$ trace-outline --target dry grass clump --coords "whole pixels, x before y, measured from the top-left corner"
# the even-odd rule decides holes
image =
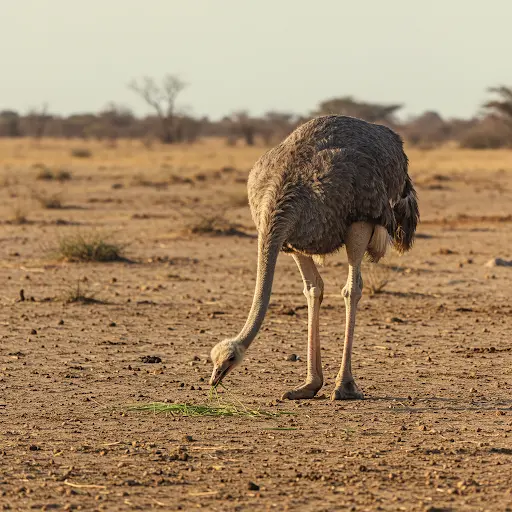
[[[188,223],[187,230],[190,234],[210,235],[235,236],[248,236],[238,229],[239,226],[230,222],[222,215],[213,215],[209,216],[200,216]]]
[[[168,178],[168,182],[172,185],[187,184],[193,184],[193,180],[191,178],[182,176],[177,174],[170,174]]]
[[[67,236],[60,238],[57,249],[57,254],[63,259],[68,261],[95,262],[103,262],[124,261],[123,252],[124,247],[120,245],[106,240],[100,235],[95,233],[86,235],[82,234],[78,234]]]
[[[89,149],[85,148],[72,148],[71,151],[71,156],[75,157],[76,158],[89,158],[92,156],[92,152]]]
[[[71,172],[65,169],[60,169],[55,172],[55,179],[62,182],[63,181],[67,181],[71,180],[72,176]]]
[[[45,180],[50,181],[48,180],[53,180],[54,178],[53,172],[48,168],[44,166],[39,168],[40,169],[36,177],[37,180]]]
[[[79,303],[86,304],[101,303],[101,301],[97,300],[94,293],[90,293],[84,286],[80,287],[80,280],[78,280],[76,286],[71,286],[65,293],[63,298],[64,302],[69,303]]]
[[[35,178],[38,180],[49,181],[56,180],[61,181],[66,181],[71,180],[71,172],[65,169],[61,169],[54,171],[47,167],[42,164],[37,164],[35,167],[39,169],[39,171]]]
[[[238,190],[232,193],[227,197],[227,201],[230,206],[235,207],[248,207],[249,204],[247,192],[245,186],[242,190]]]
[[[168,183],[165,181],[153,181],[146,178],[143,173],[138,173],[132,177],[131,184],[132,186],[151,187],[158,189],[164,189],[168,187]]]
[[[366,263],[363,265],[364,269],[363,273],[364,279],[364,288],[372,295],[383,293],[388,284],[390,284],[393,280],[393,271],[391,267],[383,264]]]
[[[40,193],[34,192],[33,197],[40,203],[42,207],[49,209],[59,209],[63,207],[61,196],[62,195],[57,193],[48,195],[45,193]]]
[[[16,206],[13,210],[13,215],[11,221],[10,219],[10,223],[14,224],[18,224],[20,225],[25,224],[28,222],[26,210],[20,206]]]

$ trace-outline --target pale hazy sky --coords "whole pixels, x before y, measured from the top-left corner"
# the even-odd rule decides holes
[[[149,110],[125,85],[133,78],[143,75],[160,77],[168,72],[177,74],[191,85],[180,97],[180,102],[195,114],[217,118],[233,110],[247,108],[255,115],[273,109],[305,113],[314,108],[320,100],[335,96],[352,95],[359,99],[380,102],[404,102],[406,113],[418,113],[432,108],[447,116],[471,116],[487,97],[485,89],[491,85],[512,84],[512,0],[314,0],[0,0],[0,109],[9,108],[22,111],[47,101],[51,111],[66,114],[79,111],[97,111],[113,100],[131,107],[139,114]]]

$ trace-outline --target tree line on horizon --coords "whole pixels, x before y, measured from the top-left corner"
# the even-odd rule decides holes
[[[259,140],[266,145],[277,143],[302,123],[315,116],[334,114],[351,116],[386,125],[398,131],[408,143],[426,149],[432,148],[453,140],[463,148],[486,149],[512,147],[512,87],[502,86],[492,87],[487,90],[494,97],[482,105],[481,113],[469,119],[444,119],[436,111],[428,111],[404,121],[398,121],[397,113],[403,108],[404,104],[381,104],[362,101],[349,96],[334,97],[323,101],[307,115],[299,115],[289,112],[271,111],[262,116],[251,116],[247,110],[235,111],[216,121],[187,114],[178,106],[178,96],[188,85],[176,75],[167,74],[160,83],[149,77],[133,80],[128,87],[153,110],[153,114],[138,118],[130,108],[111,102],[99,113],[84,113],[61,116],[50,113],[47,104],[23,114],[10,110],[0,110],[0,137],[31,137],[38,139],[45,137],[94,139],[112,141],[122,138],[140,139],[149,147],[153,141],[158,140],[164,144],[191,143],[202,137],[223,137],[230,146],[241,142],[252,146]]]

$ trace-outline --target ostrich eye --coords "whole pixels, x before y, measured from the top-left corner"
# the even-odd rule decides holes
[[[235,355],[231,355],[233,356],[229,357],[228,361],[230,362],[234,362],[236,358]]]

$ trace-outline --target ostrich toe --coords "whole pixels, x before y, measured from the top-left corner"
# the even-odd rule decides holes
[[[346,400],[363,399],[364,397],[363,393],[358,387],[353,380],[352,381],[344,383],[339,384],[333,391],[331,395],[331,400]]]

